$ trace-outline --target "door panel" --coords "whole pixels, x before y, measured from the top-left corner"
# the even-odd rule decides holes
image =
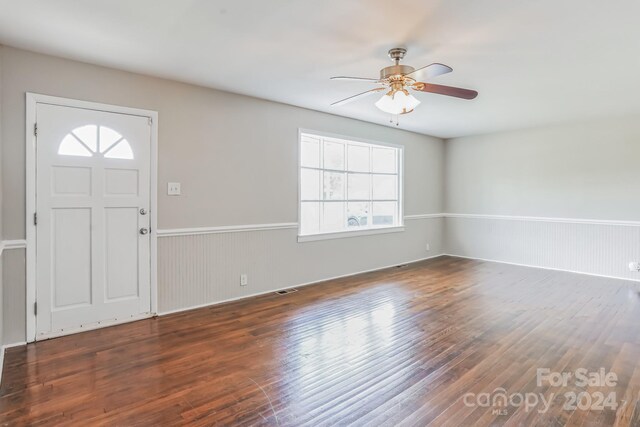
[[[87,208],[57,208],[51,210],[52,222],[52,272],[54,299],[52,308],[54,311],[76,306],[90,304],[91,300],[91,210]]]
[[[149,119],[144,117],[38,103],[36,113],[38,132],[36,143],[37,169],[36,203],[38,216],[36,254],[38,312],[36,321],[37,339],[67,331],[96,326],[105,322],[118,321],[150,312],[150,234],[141,234],[139,229],[150,227],[150,148],[151,136]]]
[[[106,232],[105,284],[106,292],[106,300],[128,297],[138,297],[138,276],[137,272],[138,264],[137,260],[138,248],[138,212],[136,208],[107,208],[105,212]],[[128,231],[123,234],[122,230]]]
[[[74,195],[77,196],[91,196],[91,168],[77,167],[53,166],[52,181],[52,196]]]
[[[116,169],[105,169],[105,195],[109,196],[120,195],[138,196],[139,182],[138,175],[138,170]]]

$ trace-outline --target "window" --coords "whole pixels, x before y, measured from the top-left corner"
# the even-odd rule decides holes
[[[108,127],[93,125],[86,125],[75,129],[64,137],[59,147],[58,152],[59,155],[90,157],[99,152],[106,158],[121,159],[134,159],[133,153],[129,142],[117,132]]]
[[[319,238],[347,236],[353,234],[368,234],[374,231],[380,232],[401,231],[402,223],[402,160],[403,150],[399,146],[350,140],[344,138],[300,131],[300,210],[299,241],[312,240]]]

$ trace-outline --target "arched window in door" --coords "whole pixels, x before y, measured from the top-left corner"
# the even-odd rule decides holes
[[[106,158],[130,160],[134,158],[133,152],[128,141],[117,132],[109,127],[96,125],[86,125],[75,129],[64,137],[58,149],[58,155],[89,157],[100,154]]]

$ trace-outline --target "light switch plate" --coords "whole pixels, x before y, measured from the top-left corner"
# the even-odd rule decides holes
[[[174,196],[182,195],[181,194],[181,184],[176,182],[169,182],[167,186],[167,195]]]

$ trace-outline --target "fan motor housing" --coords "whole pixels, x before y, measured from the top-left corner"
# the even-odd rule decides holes
[[[395,65],[387,67],[380,70],[380,79],[386,79],[390,78],[394,76],[401,76],[412,72],[415,70],[413,67],[406,65]]]

